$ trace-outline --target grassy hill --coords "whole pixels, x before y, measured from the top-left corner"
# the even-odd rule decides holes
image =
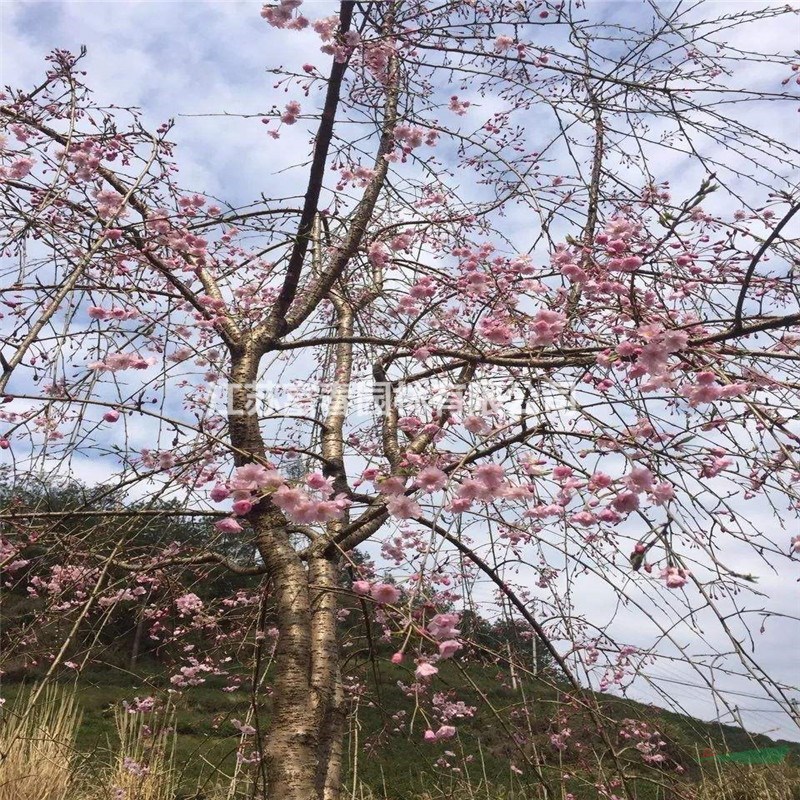
[[[608,753],[601,737],[584,729],[590,719],[579,709],[570,710],[571,735],[564,751],[554,748],[550,739],[555,715],[563,708],[564,695],[558,684],[533,679],[522,682],[515,691],[501,681],[495,666],[475,664],[463,669],[457,662],[444,662],[430,690],[445,693],[458,686],[458,699],[477,709],[473,717],[456,720],[457,736],[444,742],[424,743],[423,734],[428,725],[421,710],[405,697],[399,683],[414,682],[409,668],[381,662],[356,673],[346,752],[346,780],[350,796],[409,800],[420,797],[485,798],[539,798],[543,781],[558,791],[558,800],[571,790],[577,800],[599,797],[593,785],[607,765]],[[665,740],[663,768],[647,769],[633,746],[625,759],[638,800],[666,800],[676,796],[667,788],[675,779],[699,786],[704,779],[696,758],[700,749],[710,747],[722,752],[775,746],[774,740],[732,726],[716,725],[609,695],[595,695],[610,732],[624,728],[623,720],[644,721]],[[177,797],[216,798],[217,786],[234,773],[239,735],[233,720],[246,721],[250,699],[245,691],[223,693],[218,679],[214,678],[175,697],[174,736]],[[149,673],[145,665],[136,675],[115,669],[87,672],[77,679],[66,671],[58,677],[63,687],[75,686],[83,716],[76,743],[83,771],[100,774],[115,759],[119,747],[115,712],[124,700],[153,695],[166,697],[169,681],[157,668]],[[30,690],[28,684],[4,681],[2,693],[10,704]],[[789,759],[800,765],[800,743],[787,743],[793,752]],[[521,729],[526,733],[524,742],[517,735]],[[759,800],[746,794],[742,800]]]

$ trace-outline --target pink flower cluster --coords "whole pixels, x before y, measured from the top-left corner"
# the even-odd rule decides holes
[[[365,43],[363,49],[363,62],[367,68],[378,81],[384,84],[388,83],[390,78],[390,60],[396,48],[394,43],[390,40],[381,40]]]
[[[100,216],[106,218],[125,216],[127,212],[124,208],[124,200],[116,191],[102,190],[95,191],[95,198],[97,202],[97,211]]]
[[[431,743],[442,740],[453,738],[456,734],[456,727],[449,725],[441,725],[435,733],[432,729],[427,729],[424,733],[423,738],[425,742]]]
[[[391,250],[396,252],[401,251],[408,251],[413,243],[414,239],[413,234],[409,232],[399,234],[391,239],[389,246]]]
[[[144,713],[148,713],[154,710],[156,703],[155,698],[151,696],[140,699],[137,695],[131,704],[126,701],[123,701],[123,706],[129,714]]]
[[[426,131],[419,126],[403,123],[396,126],[394,130],[394,139],[401,147],[404,154],[408,154],[413,150],[425,144],[429,146],[435,146],[439,134],[433,130]]]
[[[390,263],[391,257],[389,252],[383,243],[375,241],[377,242],[372,242],[367,251],[367,258],[372,266],[379,269],[384,268]]]
[[[102,146],[97,142],[92,139],[86,139],[85,141],[73,144],[70,148],[67,155],[68,160],[76,167],[75,176],[83,180],[90,180],[102,162],[103,158],[114,154],[112,153],[106,155]]]
[[[566,317],[563,313],[550,310],[540,310],[532,319],[529,329],[528,342],[531,347],[536,347],[550,345],[563,333],[566,326]]]
[[[428,661],[421,661],[418,665],[415,671],[415,677],[419,680],[428,680],[438,673],[438,668]]]
[[[184,263],[185,269],[192,270],[196,268],[196,264],[191,263],[191,258],[203,263],[207,253],[208,241],[183,227],[174,226],[172,222],[172,213],[167,209],[160,208],[152,210],[148,214],[147,221],[148,231],[154,235],[159,244],[170,248],[185,257],[190,257],[190,261]],[[195,194],[186,205],[187,198],[180,198],[179,203],[184,215],[192,216],[197,207],[196,199],[201,197]],[[209,212],[215,210],[209,207]]]
[[[481,319],[478,325],[478,329],[481,335],[490,342],[495,344],[504,345],[510,344],[514,337],[514,333],[510,326],[504,321],[498,317],[494,316],[489,316]]]
[[[527,487],[519,487],[511,486],[507,483],[503,467],[495,464],[483,464],[475,469],[472,477],[465,480],[458,486],[455,498],[450,502],[449,510],[455,513],[461,513],[468,510],[475,501],[488,503],[503,495],[513,497],[519,494],[528,495]]]
[[[392,584],[380,582],[372,584],[364,580],[358,580],[354,582],[352,587],[354,592],[362,596],[369,596],[377,603],[384,605],[395,605],[399,600],[401,596],[400,590]]]
[[[193,615],[199,612],[203,609],[203,602],[195,593],[187,593],[175,599],[175,605],[180,616],[188,616]]]
[[[551,745],[553,748],[560,752],[566,750],[568,746],[568,740],[572,734],[571,728],[565,727],[558,731],[551,733],[549,737]]]
[[[448,480],[447,474],[437,467],[429,466],[422,469],[417,475],[415,479],[415,486],[419,488],[426,493],[432,493],[444,489],[447,484]]]
[[[515,41],[512,37],[505,35],[499,35],[494,42],[494,53],[500,54],[505,52],[515,46]]]
[[[665,329],[659,324],[641,325],[635,332],[636,337],[645,342],[641,345],[631,338],[621,342],[616,349],[619,356],[628,359],[635,359],[635,363],[628,369],[628,377],[635,379],[649,374],[650,380],[641,386],[642,391],[652,391],[672,384],[670,373],[672,368],[669,362],[670,356],[686,348],[689,338],[685,331]]]
[[[455,638],[460,635],[460,630],[456,627],[459,623],[460,618],[458,613],[440,613],[431,618],[427,626],[428,633],[437,640],[443,640]]]
[[[264,5],[261,11],[261,17],[265,19],[272,27],[283,29],[289,29],[300,30],[308,26],[308,20],[301,15],[293,18],[293,11],[302,4],[302,0],[280,0],[279,5]]]
[[[45,578],[39,575],[32,577],[28,591],[31,596],[37,597],[41,594],[60,595],[71,592],[78,601],[84,599],[96,578],[99,571],[95,568],[90,568],[79,565],[57,565],[51,567],[49,578]]]
[[[0,564],[2,564],[3,573],[10,574],[23,568],[30,562],[24,559],[16,559],[15,556],[20,553],[21,548],[0,536]]]
[[[679,589],[686,585],[690,572],[683,568],[670,566],[663,569],[660,576],[665,582],[667,588],[672,589]]]
[[[181,667],[177,674],[171,676],[170,681],[172,685],[178,688],[185,688],[189,686],[196,686],[204,683],[205,679],[202,675],[215,671],[212,667],[205,663],[200,662],[195,658],[189,658],[189,665]]]
[[[252,462],[237,468],[232,479],[227,484],[217,484],[211,492],[212,501],[220,502],[230,496],[234,499],[232,510],[236,516],[248,515],[261,495],[270,494],[272,503],[283,511],[291,521],[301,524],[325,523],[340,518],[351,502],[343,495],[332,497],[334,490],[329,480],[320,473],[311,473],[306,478],[304,487],[289,485],[279,471]],[[222,532],[236,532],[242,528],[233,518],[216,522],[215,527]]]
[[[438,718],[443,722],[447,723],[454,719],[461,719],[474,717],[478,707],[469,706],[463,701],[455,701],[451,699],[452,691],[448,693],[440,692],[435,693],[432,699],[432,704]]]
[[[484,243],[474,250],[466,246],[454,248],[452,254],[462,259],[458,266],[462,276],[458,281],[468,295],[478,297],[482,296],[488,291],[490,284],[490,278],[483,269],[482,265],[494,251],[494,247],[488,243]]]
[[[684,384],[681,389],[682,393],[688,400],[690,406],[695,407],[701,404],[710,403],[722,399],[729,399],[747,392],[749,388],[748,384],[741,382],[735,382],[724,386],[717,383],[716,375],[710,371],[701,371],[695,375],[695,382]]]
[[[135,777],[139,778],[143,778],[149,774],[149,767],[138,762],[129,756],[124,756],[122,765],[123,769]]]
[[[340,179],[336,189],[343,189],[349,182],[361,188],[366,187],[376,174],[374,169],[360,165],[358,165],[350,169],[342,169],[339,174]]]
[[[332,40],[339,24],[339,18],[335,14],[327,17],[315,20],[312,24],[312,28],[319,36],[324,43]]]
[[[415,519],[422,515],[422,510],[416,501],[404,494],[406,478],[398,476],[381,477],[376,469],[364,472],[363,479],[373,481],[378,489],[379,493],[387,497],[386,506],[390,514],[397,519]]]
[[[115,372],[130,369],[144,370],[156,363],[156,359],[152,357],[145,358],[137,353],[110,353],[103,361],[93,362],[88,365],[88,369],[98,372]]]
[[[94,320],[103,320],[112,319],[122,321],[139,318],[140,314],[137,310],[133,309],[126,310],[122,308],[113,307],[107,310],[97,306],[91,306],[86,310],[89,317]]]
[[[675,495],[673,485],[666,481],[656,482],[655,475],[646,467],[638,465],[632,468],[630,473],[623,478],[623,482],[629,491],[636,494],[649,493],[651,502],[656,505],[663,505],[673,499]],[[635,505],[638,507],[638,499]]]
[[[459,618],[458,614],[450,613],[448,614],[439,614],[433,617],[428,624],[427,629],[428,633],[439,642],[438,646],[439,650],[439,659],[442,660],[450,658],[462,648],[462,644],[457,638],[461,631],[455,627],[459,623]]]
[[[297,119],[301,112],[301,104],[297,101],[291,101],[285,105],[285,109],[280,119],[285,125],[292,125],[296,123]]]
[[[606,265],[609,270],[616,270],[624,272],[634,272],[640,268],[644,260],[639,256],[630,252],[633,237],[638,233],[641,226],[634,222],[623,217],[618,216],[611,219],[603,231],[595,237],[595,243],[605,247],[606,253],[610,258]]]
[[[643,761],[652,764],[659,764],[664,762],[667,757],[662,751],[668,744],[662,737],[659,731],[651,729],[646,722],[630,719],[624,719],[619,735],[622,740],[626,741],[635,742],[635,748],[641,755]]]
[[[460,116],[465,115],[471,104],[470,101],[463,101],[459,99],[457,95],[453,95],[450,99],[448,109]]]
[[[28,157],[21,157],[14,160],[9,167],[4,167],[0,168],[0,179],[13,180],[21,180],[29,174],[36,162],[32,159]]]

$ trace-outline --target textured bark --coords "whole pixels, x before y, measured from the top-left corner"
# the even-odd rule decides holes
[[[335,595],[331,590],[336,584],[336,565],[328,559],[320,558],[311,562],[309,574],[315,588],[312,603],[312,698],[318,728],[316,789],[318,796],[324,800],[335,800],[340,795],[342,744],[345,717],[344,698],[340,670],[336,623],[337,604]]]
[[[275,539],[286,534],[269,528],[269,517],[259,519],[259,544],[272,578],[279,636],[276,648],[270,728],[266,743],[266,764],[269,783],[269,796],[289,800],[310,800],[318,796],[316,789],[318,728],[310,693],[311,635],[311,619],[307,572],[290,546],[281,547]]]
[[[343,705],[336,634],[336,563],[330,558],[314,558],[306,565],[295,551],[284,515],[265,499],[248,516],[256,534],[256,542],[271,582],[276,611],[276,626],[279,632],[274,661],[275,670],[270,726],[265,745],[265,762],[269,785],[269,797],[284,800],[332,800],[338,797],[343,723]],[[230,430],[238,465],[265,458],[266,453],[257,415],[248,408],[249,391],[246,387],[257,380],[258,352],[246,347],[233,357],[231,380],[231,403]]]

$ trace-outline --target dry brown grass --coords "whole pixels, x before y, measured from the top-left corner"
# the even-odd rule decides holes
[[[118,708],[115,715],[116,725],[120,743],[115,762],[107,772],[105,778],[107,786],[101,796],[129,800],[174,800],[177,790],[175,762],[175,738],[174,717],[168,708],[157,720],[148,715],[129,713],[125,710]]]
[[[730,764],[723,765],[716,764],[712,774],[704,774],[697,800],[800,800],[800,769],[784,764],[753,766]]]
[[[56,687],[48,687],[42,694],[36,707],[29,709],[19,705],[4,710],[0,722],[0,800],[74,800],[75,756],[75,737],[82,717],[75,700],[74,692],[66,692]]]

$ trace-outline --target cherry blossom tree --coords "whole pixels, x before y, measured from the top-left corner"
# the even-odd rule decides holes
[[[6,88],[0,108],[3,307],[0,446],[15,474],[78,475],[89,459],[107,469],[106,497],[136,497],[132,510],[102,505],[98,494],[68,511],[93,523],[65,533],[61,511],[5,507],[0,545],[7,586],[22,580],[48,613],[71,613],[74,623],[46,659],[48,680],[69,656],[81,623],[123,603],[138,603],[150,638],[167,637],[166,607],[179,618],[175,641],[201,628],[217,637],[218,652],[185,651],[172,683],[181,690],[214,673],[242,683],[236,668],[255,666],[254,687],[271,652],[269,728],[239,723],[275,799],[339,798],[347,696],[340,656],[343,609],[361,607],[391,645],[391,662],[409,665],[409,696],[428,716],[417,737],[433,746],[458,734],[457,700],[437,701],[431,687],[442,660],[463,658],[462,613],[493,601],[556,664],[569,699],[551,738],[556,750],[570,746],[570,713],[586,714],[609,762],[620,767],[602,796],[629,796],[622,754],[634,742],[646,761],[659,762],[657,734],[634,721],[609,731],[585,687],[623,687],[653,659],[684,661],[710,687],[715,669],[744,676],[791,716],[793,690],[762,668],[750,643],[773,617],[754,574],[786,575],[797,550],[800,317],[795,272],[797,62],[753,44],[762,25],[797,19],[789,8],[636,5],[615,21],[583,3],[398,0],[341,4],[322,17],[296,0],[282,0],[261,12],[266,37],[296,36],[309,63],[288,65],[275,79],[285,98],[245,117],[263,129],[264,147],[279,148],[291,125],[309,130],[308,147],[291,197],[274,197],[266,175],[261,198],[242,208],[181,184],[168,122],[150,133],[136,109],[98,106],[85,81],[81,55],[55,50],[32,87]],[[131,531],[147,517],[209,521],[196,541],[133,536]],[[594,616],[591,598],[603,595],[639,620],[635,646],[614,636],[611,618]],[[261,584],[211,601],[202,595],[203,582],[223,569]],[[34,545],[62,548],[66,561],[37,568],[26,555]],[[513,769],[537,774],[537,757],[520,747]],[[176,572],[195,581],[178,598],[163,589]],[[35,628],[16,643],[33,648]]]

